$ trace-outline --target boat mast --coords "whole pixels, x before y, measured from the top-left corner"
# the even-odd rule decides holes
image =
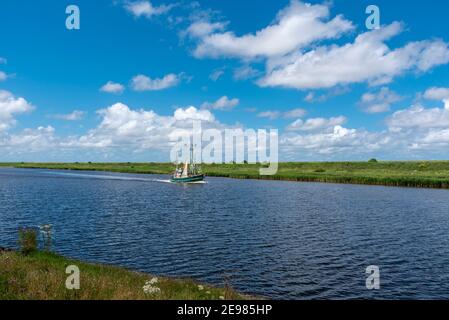
[[[192,172],[193,174],[192,170],[193,172],[195,169],[195,167],[193,153],[193,145],[191,142],[190,147],[190,158],[191,172]]]

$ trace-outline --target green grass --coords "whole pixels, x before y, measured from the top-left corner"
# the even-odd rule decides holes
[[[151,275],[127,270],[122,268],[112,266],[87,263],[66,258],[53,253],[38,251],[25,255],[12,251],[0,251],[0,300],[20,300],[24,299],[39,300],[100,300],[123,299],[142,300],[147,299],[151,300],[158,299],[164,300],[171,299],[205,300],[216,299],[246,299],[250,297],[240,295],[228,288],[219,288],[203,285],[202,291],[198,283],[187,279],[158,278],[158,282],[154,285],[161,289],[160,294],[146,294],[143,290],[145,282],[152,279]],[[80,270],[80,290],[69,290],[64,286],[68,276],[65,272],[67,265],[76,265]]]
[[[442,188],[449,188],[449,161],[369,161],[364,162],[280,162],[278,172],[272,176],[259,176],[259,164],[211,164],[203,165],[203,171],[209,176],[215,176],[246,179],[260,179],[317,182],[348,183],[411,187]],[[0,166],[10,166],[22,168],[38,168],[80,170],[90,170],[135,173],[170,174],[173,170],[173,165],[169,163],[0,163]]]

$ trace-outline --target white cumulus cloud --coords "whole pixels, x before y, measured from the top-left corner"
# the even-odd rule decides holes
[[[274,23],[252,34],[237,36],[232,32],[217,32],[208,34],[202,38],[194,53],[195,56],[200,57],[211,56],[209,57],[230,56],[248,59],[248,58],[281,56],[319,40],[335,38],[348,31],[354,28],[352,23],[341,16],[338,16],[329,21],[329,7],[326,5],[313,5],[295,0],[292,0],[289,5],[278,13]]]
[[[200,20],[199,21],[195,21],[188,27],[186,31],[187,35],[188,35],[194,38],[199,38],[204,37],[212,33],[217,31],[221,31],[225,28],[226,24],[227,23],[219,22],[212,22]]]
[[[449,108],[426,108],[420,105],[415,105],[407,109],[397,111],[387,118],[386,122],[388,126],[394,130],[401,129],[415,128],[416,129],[441,128],[449,128]]]
[[[103,85],[100,89],[100,91],[104,92],[109,93],[119,94],[123,92],[125,88],[122,84],[111,81],[108,81],[107,83]]]
[[[124,6],[126,10],[132,14],[136,17],[140,17],[142,16],[148,18],[166,13],[170,10],[172,6],[167,5],[153,6],[153,4],[149,1],[136,1],[132,2],[126,2]]]
[[[230,110],[232,109],[239,104],[240,100],[238,98],[234,98],[230,99],[226,96],[222,96],[216,101],[211,103],[209,102],[204,102],[201,106],[202,109],[223,110]]]
[[[440,100],[444,102],[446,110],[447,109],[449,109],[449,88],[437,87],[433,87],[429,89],[424,93],[424,98],[431,100]]]
[[[393,78],[401,75],[408,71],[423,72],[428,70],[435,66],[449,63],[449,51],[448,44],[440,40],[428,40],[408,43],[403,47],[391,50],[384,42],[402,31],[402,25],[396,22],[382,28],[364,33],[358,36],[352,44],[321,46],[306,52],[295,52],[281,59],[274,59],[268,62],[268,74],[258,82],[263,87],[277,86],[300,89],[307,89],[330,88],[336,85],[367,82],[373,85],[385,84],[391,82]]]
[[[57,114],[53,116],[53,118],[62,120],[71,121],[78,121],[82,119],[85,115],[85,111],[75,110],[73,112],[66,114]]]
[[[176,86],[180,83],[180,76],[172,73],[166,75],[162,78],[157,78],[153,79],[147,76],[141,74],[134,76],[131,82],[131,86],[133,90],[138,91],[152,91],[161,90]]]
[[[281,56],[319,40],[335,38],[348,31],[353,29],[352,23],[344,18],[340,15],[329,21],[329,9],[328,5],[314,5],[300,2],[296,0],[292,0],[289,5],[278,13],[274,22],[270,25],[252,34],[246,34],[239,37],[232,32],[215,32],[210,28],[203,36],[193,54],[198,57],[208,57],[230,56],[248,59],[248,58]]]
[[[22,113],[28,112],[34,109],[34,108],[28,101],[21,97],[15,97],[10,91],[0,90],[0,131],[7,130],[17,122],[14,118],[14,115]]]
[[[289,125],[286,129],[288,131],[305,131],[326,130],[338,126],[343,125],[347,121],[346,117],[342,116],[326,118],[311,118],[304,121],[302,119],[298,119]]]
[[[386,87],[382,87],[378,92],[368,92],[363,94],[359,102],[359,105],[365,113],[378,113],[385,112],[389,111],[392,104],[401,100],[401,97],[393,91]]]

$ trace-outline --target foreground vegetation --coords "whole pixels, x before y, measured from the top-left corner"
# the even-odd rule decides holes
[[[259,176],[260,164],[203,164],[203,171],[209,176],[214,176],[247,179],[260,179],[317,182],[365,184],[411,187],[444,188],[449,188],[449,161],[378,161],[373,160],[364,162],[287,162],[279,163],[279,168],[277,174],[272,176]],[[0,163],[0,166],[11,166],[21,168],[43,168],[54,169],[106,171],[130,173],[169,174],[173,171],[173,165],[169,163]]]
[[[191,300],[216,299],[242,299],[247,297],[238,294],[229,288],[222,289],[198,284],[191,280],[187,280],[163,278],[155,278],[147,274],[135,272],[112,266],[86,263],[66,258],[56,254],[44,251],[34,251],[27,254],[0,249],[0,300],[15,299],[61,300],[72,299],[102,300],[117,299],[159,299],[163,300],[170,299],[187,299]],[[68,290],[65,285],[68,275],[65,268],[70,265],[76,265],[80,270],[80,290]],[[153,288],[159,288],[155,292],[145,291],[143,287],[150,281]]]

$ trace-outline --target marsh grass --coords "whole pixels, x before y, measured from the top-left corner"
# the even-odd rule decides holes
[[[187,279],[159,278],[156,286],[162,290],[159,294],[145,294],[143,288],[146,282],[154,277],[144,273],[136,272],[113,266],[87,263],[66,258],[51,252],[33,251],[26,255],[12,251],[0,251],[0,300],[14,299],[53,300],[109,300],[113,299],[154,300],[180,299],[195,300],[217,300],[222,296],[228,299],[248,299],[248,297],[237,293],[230,288],[217,288],[203,284],[204,290],[199,290],[198,285],[195,281]],[[67,276],[65,272],[67,265],[77,265],[80,270],[80,290],[69,290],[64,286]]]
[[[286,180],[291,181],[344,183],[412,187],[437,188],[449,188],[449,161],[370,161],[361,162],[280,162],[277,174],[270,176],[259,176],[260,164],[203,164],[202,167],[205,174],[209,176],[213,176],[246,179]],[[169,163],[0,163],[0,166],[6,166],[24,168],[44,168],[53,169],[107,171],[115,172],[159,174],[171,174],[173,170],[173,165]]]

